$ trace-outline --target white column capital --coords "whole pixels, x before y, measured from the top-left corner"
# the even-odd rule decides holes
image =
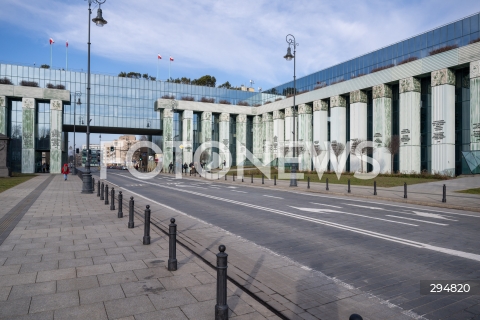
[[[0,107],[5,107],[6,105],[6,97],[4,96],[0,96]]]
[[[294,111],[293,107],[288,107],[286,108],[285,109],[285,117],[293,117],[294,115]]]
[[[313,111],[328,111],[328,102],[325,100],[315,100],[317,101],[313,101]]]
[[[392,98],[392,90],[390,86],[385,84],[379,84],[381,85],[374,86],[372,92],[373,90],[373,99],[382,98]]]
[[[306,104],[299,104],[298,107],[298,113],[301,114],[312,114],[312,107],[310,105]]]
[[[247,121],[247,115],[243,114],[239,114],[238,116],[237,114],[236,121],[238,123],[246,123]]]
[[[276,119],[284,119],[285,115],[281,110],[277,110],[273,111],[273,117],[274,121]]]
[[[410,78],[401,79],[399,82],[399,91],[400,93],[413,92],[421,92],[421,85],[420,80],[414,77],[408,77]]]
[[[262,115],[262,122],[272,122],[273,120],[273,118],[272,113],[265,113],[263,114]]]
[[[478,61],[470,62],[470,79],[480,77],[480,60]]]
[[[330,97],[330,104],[331,108],[340,107],[346,107],[346,99],[342,96],[338,95],[336,96]]]
[[[191,110],[184,110],[182,114],[182,120],[187,119],[192,119],[193,117],[193,111]]]
[[[25,109],[35,109],[35,99],[33,98],[22,98],[22,108]]]
[[[60,100],[51,100],[50,102],[50,106],[51,110],[57,110],[61,111],[62,109],[62,101]]]
[[[207,120],[211,120],[212,114],[211,112],[205,111],[206,112],[202,112],[201,116],[201,120],[203,121]]]
[[[365,92],[361,90],[357,90],[350,92],[350,104],[357,103],[367,103],[367,96]]]
[[[254,116],[253,119],[253,123],[256,124],[261,123],[262,119],[262,117],[257,115],[258,116]]]
[[[219,118],[219,122],[229,122],[230,120],[230,114],[228,113],[221,113]]]
[[[164,108],[162,112],[163,114],[163,118],[173,118],[173,113],[172,109],[169,109],[165,108],[165,110]]]
[[[433,87],[446,84],[453,85],[455,85],[455,73],[451,70],[447,68],[439,70],[437,70],[432,72],[431,75],[431,86]]]

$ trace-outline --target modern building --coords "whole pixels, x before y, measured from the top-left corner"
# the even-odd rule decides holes
[[[96,74],[92,74],[91,111],[91,132],[144,135],[163,149],[163,165],[168,166],[181,153],[183,163],[192,161],[194,151],[203,143],[220,142],[218,158],[211,158],[212,152],[205,153],[202,159],[213,160],[211,167],[225,160],[232,164],[245,163],[246,149],[264,163],[271,164],[292,156],[292,141],[298,141],[300,169],[311,170],[320,164],[312,162],[312,152],[308,152],[310,140],[317,153],[325,152],[332,159],[325,148],[325,140],[333,145],[354,145],[362,140],[373,141],[375,147],[372,156],[380,163],[382,172],[394,171],[413,172],[427,171],[452,175],[480,173],[480,19],[478,13],[298,79],[295,90],[292,82],[259,92],[204,87]],[[60,165],[66,158],[65,132],[72,132],[75,122],[77,132],[85,132],[86,104],[75,105],[74,93],[82,93],[81,100],[85,102],[87,75],[82,72],[45,69],[0,63],[0,82],[13,84],[0,84],[0,132],[10,137],[10,165],[14,171],[33,172],[35,163],[44,151],[49,153],[51,173],[60,172]],[[392,158],[386,147],[393,136],[400,136],[399,153]],[[359,158],[348,150],[347,171],[356,171],[361,166]],[[294,92],[296,96],[296,106],[292,106]],[[294,136],[294,118],[297,122]]]

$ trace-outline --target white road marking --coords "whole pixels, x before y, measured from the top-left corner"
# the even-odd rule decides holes
[[[373,210],[383,210],[381,211],[385,210],[385,209],[377,207],[366,206],[351,204],[343,203],[341,204],[346,205],[358,207],[367,208]]]
[[[329,205],[320,203],[310,202],[313,204],[325,206],[339,208],[343,208],[339,206]]]
[[[413,215],[414,214],[419,216],[433,218],[446,220],[453,221],[457,221],[459,220],[449,219],[452,217],[446,217],[442,215],[430,213],[426,213],[417,211],[413,211]],[[412,214],[412,213],[406,213],[408,214]]]
[[[245,193],[245,194],[248,193],[248,192],[236,190],[231,190],[232,192]]]
[[[332,199],[339,199],[345,201],[367,202],[367,203],[371,204],[375,204],[389,206],[400,207],[404,209],[422,210],[427,211],[433,211],[437,212],[450,214],[454,215],[467,216],[469,217],[480,218],[480,215],[473,215],[460,213],[452,212],[441,211],[437,209],[419,208],[411,207],[403,205],[398,205],[382,203],[372,201],[368,200],[363,200],[353,199],[343,198],[332,196],[324,196],[317,194],[313,194],[298,192],[294,192],[297,194],[305,195],[315,197],[327,198]]]
[[[181,189],[170,187],[156,183],[146,181],[145,183],[161,187],[195,195],[220,201],[231,203],[264,211],[275,213],[281,215],[319,224],[364,235],[410,246],[429,250],[476,261],[480,262],[480,255],[472,253],[451,249],[431,245],[419,242],[401,238],[363,229],[326,221],[318,219],[269,208],[232,200],[195,192],[190,190]],[[122,176],[127,179],[143,182],[143,181],[135,178],[118,174],[114,174],[117,175]]]
[[[280,199],[285,199],[283,198],[274,196],[266,195],[262,195],[265,197],[275,198]]]
[[[444,226],[448,226],[448,224],[444,224],[440,223],[427,221],[423,220],[410,218],[402,217],[391,215],[385,215],[387,216],[396,218],[401,219],[416,221],[438,225]]]
[[[349,215],[357,216],[372,219],[385,221],[394,223],[401,224],[418,227],[419,226],[414,224],[401,222],[380,218],[374,217],[358,214],[339,211],[328,209],[308,208],[302,208],[290,206],[291,207],[299,210],[313,212],[324,212],[325,210],[331,212],[341,213]]]

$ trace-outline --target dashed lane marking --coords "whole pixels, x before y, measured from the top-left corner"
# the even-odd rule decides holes
[[[280,199],[285,199],[283,198],[274,196],[266,195],[262,195],[265,197],[275,198]]]

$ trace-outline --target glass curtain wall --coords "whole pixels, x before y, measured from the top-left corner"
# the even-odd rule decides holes
[[[400,137],[399,132],[399,85],[397,84],[392,86],[392,136],[396,135],[396,136]],[[399,150],[398,150],[393,159],[393,172],[398,172],[399,170]]]
[[[229,128],[230,126],[229,135],[229,150],[231,154],[231,166],[236,166],[236,142],[237,144],[236,137],[236,115],[231,114],[233,115],[230,115],[230,119]]]
[[[37,105],[36,128],[36,137],[35,150],[50,151],[50,103],[38,102]]]
[[[367,141],[372,141],[373,143],[373,94],[372,90],[370,90],[366,92],[367,96]],[[367,172],[372,172],[373,168],[372,164],[368,163],[367,164]],[[368,147],[367,156],[373,158],[373,153],[370,147],[369,149]]]
[[[455,161],[456,175],[465,174],[472,174],[462,154],[462,151],[470,151],[470,130],[469,132],[470,124],[470,79],[469,68],[466,68],[456,71],[455,102]]]
[[[431,172],[431,106],[431,77],[421,78],[421,127],[420,131],[421,135],[421,170],[424,171]]]

